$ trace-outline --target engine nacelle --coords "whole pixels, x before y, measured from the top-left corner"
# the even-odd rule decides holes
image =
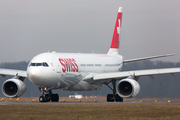
[[[13,98],[22,96],[25,92],[26,90],[26,86],[21,80],[12,78],[13,79],[9,79],[4,82],[2,86],[2,90],[3,94],[7,97],[9,97]]]
[[[140,86],[138,82],[136,80],[127,78],[125,79],[124,79],[118,82],[117,87],[116,85],[116,90],[119,96],[123,98],[127,98],[136,96],[139,92],[140,90]]]

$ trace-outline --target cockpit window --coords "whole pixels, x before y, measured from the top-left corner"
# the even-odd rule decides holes
[[[37,64],[35,63],[31,63],[30,66],[35,66]]]
[[[36,63],[36,66],[42,66],[42,63]]]
[[[40,66],[49,67],[49,65],[45,62],[41,63],[30,63],[29,67],[32,66],[36,66],[36,67]]]
[[[45,67],[49,67],[49,65],[45,62],[43,62],[43,66]]]

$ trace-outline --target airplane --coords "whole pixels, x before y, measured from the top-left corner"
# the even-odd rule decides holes
[[[140,91],[140,86],[138,82],[139,77],[144,76],[151,76],[158,74],[171,74],[173,77],[175,73],[180,73],[180,68],[153,69],[143,70],[125,71],[121,71],[124,63],[125,64],[130,62],[171,56],[175,54],[169,54],[138,58],[134,59],[125,60],[123,56],[118,53],[119,49],[120,39],[122,23],[122,7],[119,7],[116,21],[113,35],[111,44],[109,50],[107,54],[81,53],[66,53],[48,52],[39,54],[32,58],[27,67],[27,71],[10,69],[0,69],[0,75],[4,77],[4,76],[9,75],[14,77],[5,81],[2,85],[2,90],[3,94],[7,97],[14,98],[22,96],[26,90],[26,86],[23,82],[25,78],[28,78],[32,84],[38,88],[42,94],[39,98],[40,102],[59,102],[59,95],[52,93],[52,90],[58,89],[68,91],[87,91],[98,90],[105,86],[107,86],[112,90],[112,94],[107,94],[107,102],[123,102],[123,98],[128,98],[135,97]],[[112,84],[112,87],[109,85]]]

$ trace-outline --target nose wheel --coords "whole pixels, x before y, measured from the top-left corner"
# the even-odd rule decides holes
[[[39,99],[40,102],[48,102],[47,98],[44,96],[40,96]]]
[[[49,101],[54,102],[58,102],[59,100],[59,95],[57,94],[52,94],[52,90],[48,90],[48,91],[45,89],[44,88],[42,94],[39,98],[39,102],[51,102]]]

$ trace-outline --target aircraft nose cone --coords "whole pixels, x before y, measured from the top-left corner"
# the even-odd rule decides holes
[[[34,84],[36,85],[40,85],[42,82],[41,78],[42,80],[41,69],[39,68],[29,68],[28,70],[28,74],[27,72],[29,80]]]

